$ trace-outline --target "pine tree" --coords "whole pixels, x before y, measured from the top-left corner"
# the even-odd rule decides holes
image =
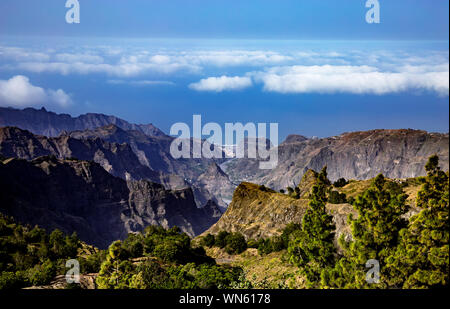
[[[121,241],[115,241],[109,247],[106,261],[102,263],[99,275],[96,279],[96,282],[99,289],[124,289],[128,288],[132,276],[133,270],[133,264],[126,259],[126,252],[123,250]]]
[[[417,196],[417,206],[422,209],[420,213],[410,219],[410,224],[407,229],[401,230],[401,236],[400,243],[394,255],[389,259],[391,272],[394,274],[392,283],[399,287],[408,288],[420,288],[439,287],[448,285],[449,275],[449,176],[439,168],[439,158],[434,154],[429,160],[425,167],[427,174],[422,187]]]
[[[289,244],[288,251],[291,262],[303,268],[310,287],[316,287],[320,280],[320,276],[324,268],[333,265],[335,257],[335,247],[333,243],[334,237],[335,225],[333,221],[333,217],[326,212],[326,205],[327,201],[326,192],[327,187],[330,183],[327,177],[327,170],[325,166],[317,177],[316,183],[313,187],[308,208],[303,218],[302,223],[301,230],[293,233],[293,236]]]
[[[355,220],[351,214],[349,217],[353,240],[346,242],[342,235],[340,239],[340,244],[343,249],[344,255],[338,262],[333,270],[325,274],[322,279],[322,285],[341,288],[375,288],[388,287],[389,272],[385,268],[387,259],[397,247],[400,230],[407,226],[407,222],[402,216],[407,212],[408,208],[405,203],[406,197],[399,188],[392,189],[393,185],[388,183],[384,176],[380,174],[374,180],[371,187],[362,194],[358,196],[353,206],[358,212],[358,216]],[[366,280],[366,276],[369,269],[366,268],[366,263],[370,260],[375,260],[379,263],[380,271],[380,282],[377,284],[369,284]]]

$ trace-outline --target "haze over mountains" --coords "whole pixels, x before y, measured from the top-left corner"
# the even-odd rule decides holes
[[[102,246],[131,232],[142,230],[146,225],[156,224],[168,227],[178,225],[192,237],[202,233],[218,220],[227,202],[233,198],[233,209],[242,204],[238,198],[240,193],[247,204],[251,205],[248,194],[251,184],[246,184],[234,193],[236,186],[243,182],[251,182],[278,190],[289,186],[296,187],[307,170],[319,170],[327,164],[329,178],[334,181],[341,177],[348,179],[369,179],[381,173],[390,178],[404,178],[425,175],[424,166],[429,156],[437,153],[443,170],[449,170],[449,135],[415,130],[378,130],[348,133],[328,138],[309,138],[299,135],[291,135],[278,146],[279,162],[274,170],[261,170],[257,159],[236,158],[210,159],[174,159],[170,153],[170,145],[174,138],[165,134],[153,125],[136,125],[116,117],[99,114],[88,114],[77,117],[56,114],[45,110],[0,108],[0,154],[3,158],[0,167],[0,180],[7,195],[2,195],[1,211],[12,215],[21,221],[49,228],[58,227],[69,233],[76,230],[82,239]],[[291,210],[292,204],[270,215],[270,205],[259,216],[278,216],[274,222],[283,222],[303,213]],[[229,214],[217,225],[238,226],[240,221],[251,222],[252,218],[235,218]],[[266,235],[270,229],[262,227],[266,232],[249,229],[249,235]],[[7,158],[19,158],[24,160],[12,160]]]

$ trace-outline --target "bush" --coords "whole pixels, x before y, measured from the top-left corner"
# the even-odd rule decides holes
[[[230,235],[228,232],[224,231],[220,231],[215,238],[215,246],[220,248],[224,248],[227,244],[226,242],[226,238]]]
[[[348,181],[344,178],[340,178],[335,182],[334,181],[333,186],[337,188],[342,187],[343,187],[348,184]]]
[[[229,254],[239,254],[246,250],[247,248],[247,244],[244,236],[240,233],[236,232],[228,235],[225,240],[226,242],[225,251]]]
[[[201,241],[201,245],[204,246],[209,247],[209,248],[214,246],[215,242],[215,236],[211,234],[207,234],[207,235],[203,237]]]
[[[339,204],[346,203],[347,201],[345,193],[340,193],[337,191],[333,190],[329,192],[328,202],[332,204]]]

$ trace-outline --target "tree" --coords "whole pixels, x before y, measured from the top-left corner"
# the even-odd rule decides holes
[[[339,204],[346,203],[347,201],[346,194],[344,193],[339,193],[338,191],[332,190],[329,193],[328,201],[332,204]]]
[[[220,231],[217,235],[215,239],[215,246],[219,247],[220,248],[224,248],[226,245],[226,238],[228,237],[229,233],[225,231]]]
[[[228,235],[225,240],[226,242],[225,251],[229,254],[239,254],[246,250],[247,248],[247,244],[245,238],[241,233],[237,232]]]
[[[388,287],[391,274],[386,266],[388,258],[396,248],[398,241],[400,230],[407,226],[407,221],[402,217],[407,211],[409,207],[405,204],[406,196],[404,193],[399,194],[398,188],[393,189],[392,185],[385,179],[383,175],[379,174],[372,183],[371,187],[357,197],[353,205],[358,212],[358,216],[355,220],[351,214],[349,217],[349,221],[351,228],[353,240],[348,242],[341,235],[340,242],[344,252],[344,257],[337,263],[335,268],[322,276],[322,284],[326,286],[331,286],[341,288],[359,288]],[[373,259],[379,263],[380,269],[380,280],[379,284],[373,285],[366,282],[366,275],[368,271],[366,267],[366,263]]]
[[[109,247],[106,261],[102,263],[99,275],[96,280],[97,285],[101,289],[121,289],[128,288],[129,286],[133,271],[133,267],[132,263],[126,260],[126,251],[122,247],[121,241],[115,241]]]
[[[348,185],[348,181],[344,178],[339,178],[338,180],[333,183],[333,186],[337,188],[342,187],[344,187],[347,183]]]
[[[315,286],[320,279],[320,275],[324,268],[333,265],[335,257],[335,248],[333,243],[335,226],[333,222],[333,217],[326,212],[326,188],[330,183],[327,177],[326,167],[324,167],[317,177],[316,184],[313,186],[309,206],[303,218],[302,223],[301,230],[293,233],[288,249],[291,262],[303,268],[310,286]]]
[[[439,168],[439,157],[435,155],[430,157],[425,167],[427,174],[422,187],[417,196],[417,206],[421,208],[421,212],[411,218],[409,226],[401,231],[401,237],[399,245],[396,252],[389,260],[389,267],[396,276],[392,283],[399,287],[408,288],[423,288],[440,287],[448,285],[449,277],[449,176]]]
[[[207,235],[202,238],[201,242],[202,246],[205,246],[210,248],[214,246],[215,240],[215,236],[209,233]]]

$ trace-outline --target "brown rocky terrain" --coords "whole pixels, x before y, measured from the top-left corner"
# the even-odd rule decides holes
[[[232,202],[217,223],[216,223],[202,235],[209,233],[216,234],[222,230],[230,232],[241,232],[247,239],[254,238],[265,238],[280,234],[281,230],[289,223],[295,222],[300,224],[308,206],[310,191],[315,182],[316,172],[308,169],[298,186],[301,192],[299,200],[286,194],[280,193],[260,185],[245,182],[240,184],[235,191]],[[328,203],[326,207],[329,213],[334,217],[334,221],[336,225],[336,241],[342,233],[347,237],[351,237],[351,233],[350,228],[347,222],[349,214],[357,215],[353,206],[347,203],[339,204],[334,204]],[[414,203],[418,190],[421,186],[419,182],[411,180],[407,181],[404,188],[405,193],[409,195],[407,202],[411,207],[407,217],[418,212]],[[370,180],[364,181],[353,181],[342,188],[335,188],[333,189],[347,194],[353,197],[367,189],[370,184]]]

